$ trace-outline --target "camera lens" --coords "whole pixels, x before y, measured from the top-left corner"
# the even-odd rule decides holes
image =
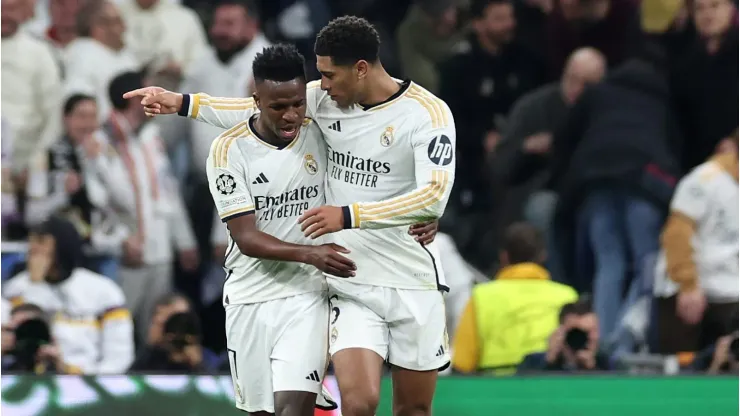
[[[565,340],[566,343],[571,350],[576,351],[586,349],[588,341],[588,334],[584,331],[578,328],[573,328],[566,333]]]

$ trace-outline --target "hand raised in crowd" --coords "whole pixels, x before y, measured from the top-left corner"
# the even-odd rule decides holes
[[[143,243],[139,235],[134,235],[125,240],[123,244],[123,262],[127,265],[133,267],[141,266],[143,263]]]
[[[64,364],[59,349],[56,345],[52,344],[48,344],[46,345],[42,345],[38,350],[36,355],[36,359],[37,363],[44,363],[53,366],[57,373],[64,373]]]
[[[692,290],[679,292],[677,297],[676,312],[679,317],[686,323],[691,325],[699,323],[703,317],[706,306],[706,299],[702,290],[698,288]]]
[[[728,335],[719,338],[716,343],[712,361],[708,370],[708,373],[712,374],[716,374],[720,372],[724,366],[728,363],[730,355],[730,348],[733,341],[738,335]]]
[[[192,249],[182,250],[178,252],[178,258],[181,268],[186,272],[191,272],[196,271],[200,263],[199,253],[197,248]]]
[[[546,354],[546,361],[551,364],[557,361],[564,349],[565,335],[568,329],[564,326],[560,326],[553,332],[549,338],[548,343],[548,348]]]
[[[427,222],[411,225],[408,232],[410,235],[415,236],[415,240],[423,245],[427,245],[434,241],[435,238],[438,231],[438,221],[430,221],[432,222]]]
[[[182,94],[172,92],[160,87],[153,86],[138,89],[124,93],[123,98],[128,99],[132,99],[137,97],[141,97],[141,103],[144,107],[146,115],[152,117],[158,115],[175,114],[181,109],[183,97]]]
[[[542,132],[530,136],[526,138],[523,145],[523,149],[526,153],[533,154],[538,154],[540,155],[548,153],[550,151],[552,143],[552,133]]]
[[[74,194],[80,190],[82,186],[82,179],[78,173],[73,171],[69,171],[66,175],[65,180],[65,188],[66,192],[70,195]]]

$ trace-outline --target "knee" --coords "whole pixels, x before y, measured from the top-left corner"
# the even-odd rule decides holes
[[[427,416],[431,415],[431,408],[430,404],[426,403],[398,403],[394,408],[394,416]]]
[[[345,393],[341,392],[341,406],[342,414],[346,416],[374,416],[379,403],[379,391],[376,389],[371,389],[367,388],[360,391],[352,391]]]

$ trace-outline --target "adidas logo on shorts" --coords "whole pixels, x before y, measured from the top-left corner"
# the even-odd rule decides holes
[[[438,357],[440,357],[444,355],[445,353],[443,346],[440,346],[435,356]]]
[[[309,375],[305,377],[305,379],[317,382],[320,382],[321,380],[316,370],[315,370],[309,374]]]

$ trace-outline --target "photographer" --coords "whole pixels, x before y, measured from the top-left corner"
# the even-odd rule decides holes
[[[560,315],[560,325],[550,337],[547,352],[531,354],[526,357],[518,369],[519,373],[550,371],[562,372],[585,371],[607,371],[612,369],[607,355],[599,351],[599,322],[589,300],[581,299],[576,302],[563,306]]]
[[[44,374],[50,373],[63,374],[76,374],[80,372],[78,368],[65,364],[61,357],[59,349],[51,337],[50,330],[42,309],[36,305],[25,303],[12,309],[8,323],[3,325],[2,332],[2,371]]]
[[[714,344],[698,353],[691,365],[691,370],[705,373],[713,375],[728,374],[738,375],[738,366],[739,356],[738,323],[738,316],[734,313],[734,317],[725,335],[719,337]]]
[[[85,374],[121,374],[128,368],[134,357],[133,324],[129,311],[124,307],[125,301],[122,291],[111,279],[80,267],[82,241],[75,227],[68,220],[55,216],[32,229],[29,235],[28,268],[4,283],[2,287],[3,296],[15,303],[32,303],[40,306],[45,314],[53,318],[49,324],[64,361],[77,367]]]
[[[182,312],[171,315],[163,325],[163,335],[157,344],[149,347],[139,355],[129,371],[138,372],[153,372],[187,374],[203,373],[206,369],[203,364],[203,348],[201,344],[202,336],[200,322],[197,315],[192,312]]]

